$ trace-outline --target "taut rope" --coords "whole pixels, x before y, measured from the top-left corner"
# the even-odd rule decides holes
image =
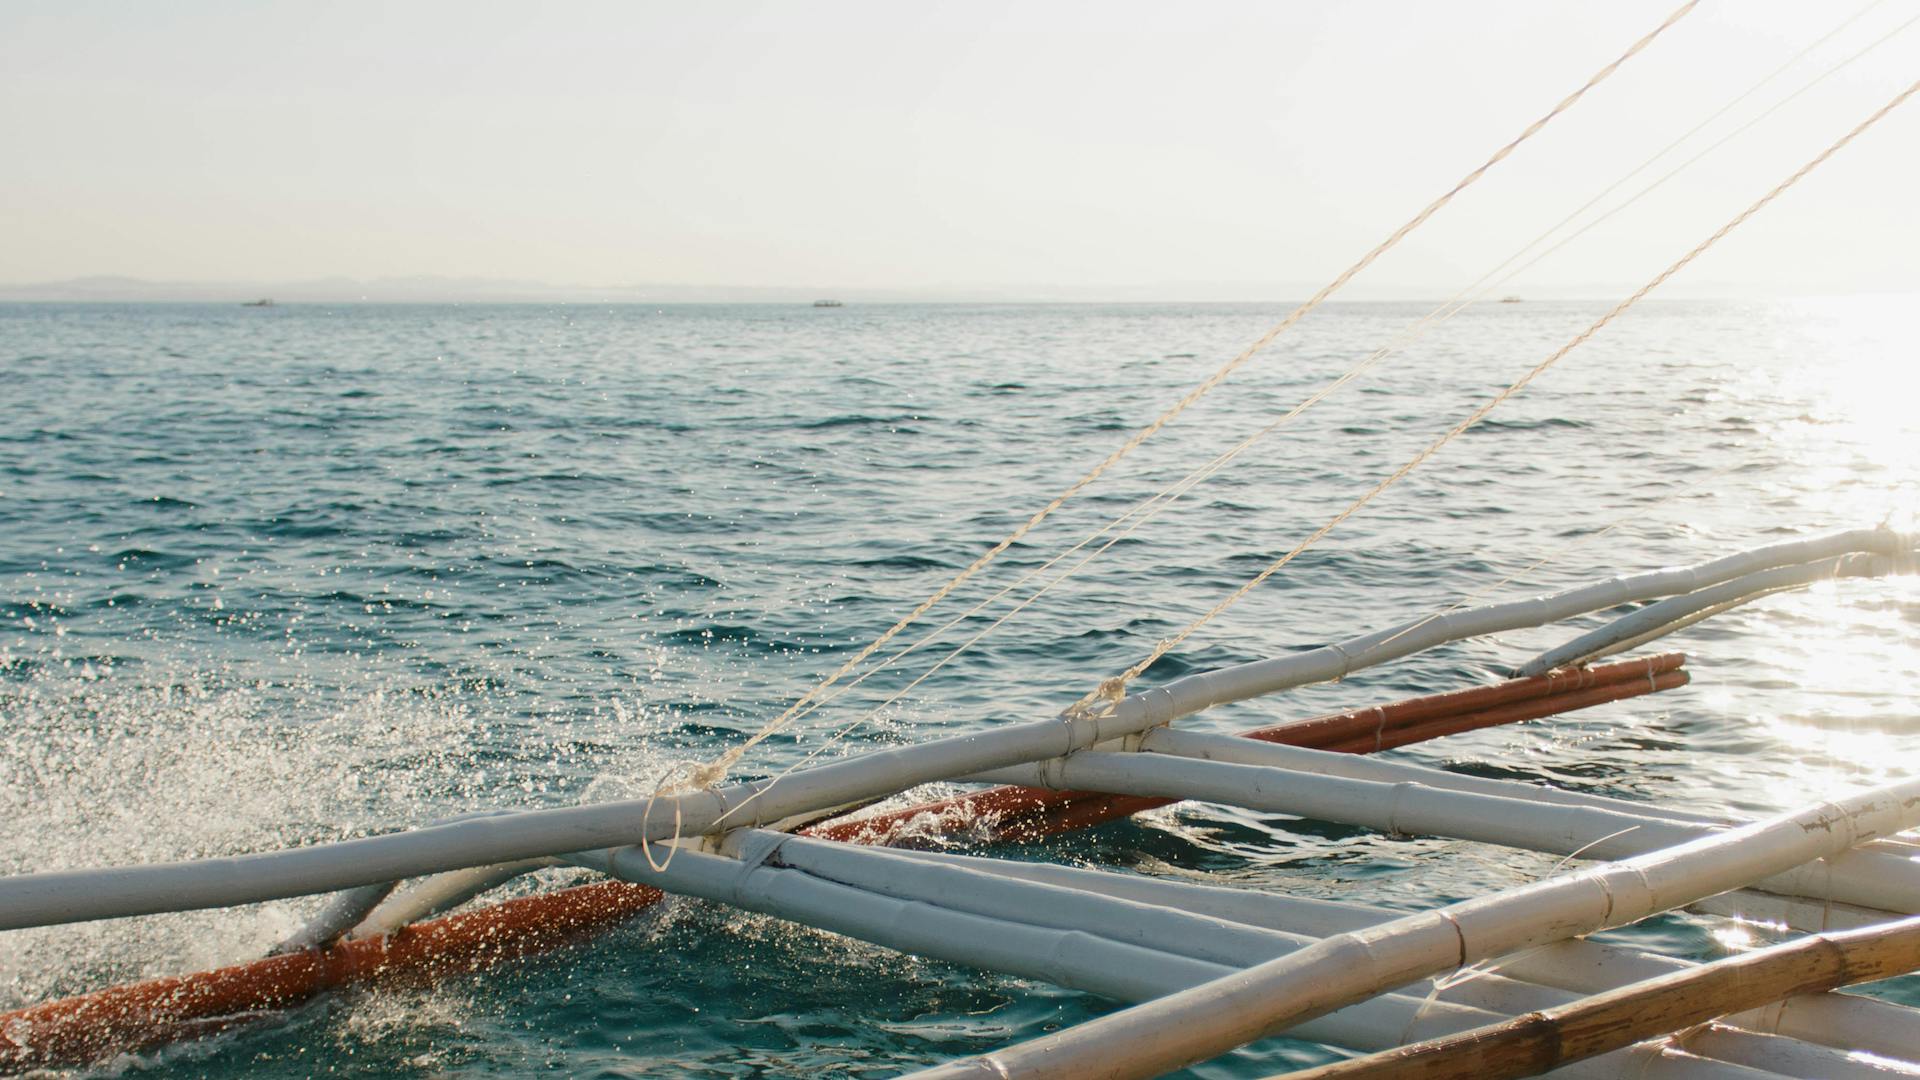
[[[1697,5],[1700,0],[1686,0],[1660,23],[1482,163],[1289,314],[1263,336],[1217,370],[1008,535],[975,560],[761,729],[707,764],[692,769],[684,787],[707,787],[719,782],[742,756],[761,742],[787,727],[801,710],[1026,535],[1061,506],[1208,393],[1448,203],[1640,51]]]
[[[1110,708],[1124,695],[1127,683],[1234,604],[1376,497],[1429,459],[1433,455],[1674,275],[1918,91],[1920,81],[1916,81],[1745,209],[1498,394],[1328,521],[1311,535],[1174,636],[1160,642],[1148,656],[1119,675],[1106,680],[1065,712],[1070,719],[1094,714]]]

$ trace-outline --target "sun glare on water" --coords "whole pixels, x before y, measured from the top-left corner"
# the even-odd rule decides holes
[[[1751,616],[1762,631],[1748,639],[1752,660],[1771,676],[1798,688],[1777,695],[1778,707],[1754,718],[1771,737],[1803,754],[1804,767],[1776,797],[1784,804],[1920,772],[1920,593],[1920,576],[1898,573],[1882,578],[1824,582],[1802,592],[1763,601]],[[1783,306],[1781,354],[1791,365],[1769,374],[1781,399],[1806,403],[1805,413],[1768,433],[1820,527],[1883,525],[1902,532],[1920,531],[1920,329],[1911,318],[1920,296],[1814,299]]]
[[[1920,295],[1806,300],[1782,305],[1779,353],[1789,366],[1774,374],[1781,397],[1806,403],[1807,411],[1796,424],[1783,425],[1775,437],[1796,445],[1800,465],[1843,471],[1848,493],[1872,497],[1878,492],[1905,496],[1904,502],[1881,505],[1874,520],[1891,512],[1912,518],[1915,487],[1920,474],[1920,327],[1913,319]],[[1874,507],[1863,503],[1856,508],[1864,514]]]

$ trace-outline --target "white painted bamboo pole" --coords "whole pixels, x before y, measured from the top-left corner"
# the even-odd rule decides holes
[[[1186,911],[1282,932],[1300,939],[1315,939],[1363,929],[1396,918],[1405,912],[1353,903],[1223,887],[1067,866],[904,849],[888,849],[891,857],[942,863]],[[1728,1023],[1758,1033],[1779,1035],[1844,1051],[1860,1050],[1894,1060],[1920,1063],[1920,1011],[1869,997],[1831,992],[1801,996],[1728,1019]],[[1593,994],[1696,966],[1693,962],[1581,937],[1498,958],[1491,966],[1506,976],[1579,994]]]
[[[1738,825],[1750,820],[1709,814],[1528,783],[1469,775],[1392,759],[1388,756],[1351,754],[1168,728],[1154,728],[1142,735],[1138,749],[1184,757],[1272,767],[1386,783],[1416,783],[1432,787],[1573,806],[1586,806],[1652,818],[1717,826]],[[1862,849],[1894,853],[1910,858],[1917,853],[1911,840],[1892,837],[1872,841]]]
[[[1774,1070],[1703,1058],[1684,1049],[1663,1044],[1649,1043],[1616,1053],[1650,1053],[1638,1063],[1609,1061],[1604,1076],[1609,1080],[1631,1077],[1635,1080],[1679,1080],[1705,1069],[1731,1080],[1786,1080],[1784,1075]],[[1555,1073],[1557,1080],[1566,1080],[1576,1075],[1572,1072]]]
[[[1911,549],[1891,555],[1850,555],[1752,573],[1703,589],[1653,603],[1538,656],[1517,668],[1515,677],[1531,677],[1559,667],[1582,663],[1649,640],[1689,624],[1698,617],[1775,593],[1831,579],[1920,573],[1920,561]]]
[[[1582,806],[1560,805],[1403,783],[1390,784],[1158,754],[1088,751],[1065,758],[996,771],[975,778],[1000,783],[1156,797],[1194,799],[1399,833],[1448,837],[1597,860],[1631,857],[1717,833],[1710,827]],[[1890,852],[1850,851],[1818,865],[1795,867],[1758,883],[1758,887],[1784,895],[1829,899],[1905,914],[1920,914],[1920,863]]]
[[[1140,750],[1189,758],[1267,767],[1388,784],[1415,783],[1430,787],[1561,805],[1589,807],[1651,818],[1717,826],[1728,824],[1730,819],[1627,800],[1514,781],[1474,776],[1392,759],[1378,754],[1350,754],[1170,728],[1157,728],[1144,733],[1138,746]]]
[[[758,864],[760,852],[749,850],[744,859],[683,851],[663,870],[656,870],[635,847],[582,854],[581,862],[628,881],[769,914],[910,953],[1043,981],[1125,1001],[1146,1000],[1232,972],[1235,967],[1110,940],[1088,930],[1042,927],[955,910],[928,902],[880,895],[813,876],[801,870]],[[1419,1002],[1390,1000],[1368,1003],[1301,1037],[1356,1049],[1382,1042],[1379,1032],[1414,1019]],[[1498,1014],[1442,1005],[1422,1027],[1429,1031],[1452,1030],[1471,1017],[1484,1023]]]
[[[1802,562],[1851,551],[1898,552],[1912,548],[1912,540],[1890,530],[1874,528],[1770,545],[1689,567],[1639,574],[1549,596],[1421,619],[1306,652],[1185,677],[1127,698],[1104,716],[1013,724],[835,761],[790,774],[777,784],[749,783],[647,799],[501,814],[397,833],[268,853],[104,869],[56,871],[0,878],[0,930],[248,903],[353,888],[499,862],[549,856],[736,827],[757,827],[819,809],[856,802],[923,784],[1063,754],[1132,734],[1215,705],[1333,678],[1450,641],[1534,625],[1626,602],[1688,591],[1765,567]]]
[[[903,900],[919,900],[975,914],[1061,930],[1085,929],[1111,939],[1241,968],[1315,943],[1315,936],[1278,931],[1246,932],[1252,928],[1228,920],[1191,915],[1176,908],[1116,899],[1096,892],[1011,878],[992,871],[1005,860],[979,860],[969,863],[904,858],[888,849],[860,847],[799,837],[754,837],[733,836],[769,851],[768,859],[817,877]],[[1688,1048],[1698,1056],[1762,1068],[1770,1061],[1795,1063],[1787,1075],[1820,1076],[1824,1080],[1886,1080],[1884,1070],[1852,1061],[1845,1053],[1789,1039],[1736,1030],[1717,1037],[1710,1052],[1693,1043]],[[1423,983],[1394,992],[1401,997],[1436,1000],[1511,1016],[1572,1003],[1580,993],[1492,974],[1483,974],[1438,988]]]
[[[1234,967],[1284,954],[1312,940],[1230,921],[1059,886],[1017,879],[966,866],[898,858],[886,849],[763,833],[761,842],[773,845],[772,860],[816,877],[901,900],[921,900],[965,912],[1058,930],[1083,930],[1114,940]]]
[[[383,882],[335,893],[314,917],[298,931],[271,949],[268,955],[278,955],[328,946],[357,926],[389,896],[397,883]]]
[[[1720,833],[1674,848],[1565,875],[1345,934],[1239,973],[1007,1049],[920,1072],[924,1079],[989,1077],[999,1080],[1051,1077],[1153,1077],[1281,1031],[1387,987],[1541,944],[1633,922],[1840,852],[1872,836],[1891,834],[1920,822],[1920,780],[1906,780]]]
[[[1125,1000],[1147,1000],[1232,971],[1237,965],[1212,963],[1114,940],[1094,929],[1044,926],[1010,918],[996,918],[945,906],[959,898],[949,891],[938,902],[883,895],[816,876],[798,868],[769,866],[764,861],[785,838],[763,834],[738,837],[739,859],[682,850],[664,871],[654,869],[636,847],[586,853],[579,860],[626,880],[770,914],[920,955],[1037,979]],[[1301,1038],[1356,1050],[1392,1047],[1403,1041],[1497,1021],[1502,1014],[1390,992],[1320,1017],[1291,1033]],[[1610,1080],[1623,1072],[1695,1080],[1756,1080],[1780,1075],[1688,1054],[1671,1054],[1657,1047],[1635,1047],[1566,1076]],[[847,847],[854,856],[885,857],[877,851]],[[1051,896],[1035,906],[1050,907]],[[1098,897],[1083,897],[1095,907]]]
[[[96,870],[55,871],[0,878],[0,930],[247,903],[344,889],[500,862],[557,855],[710,831],[719,825],[752,826],[780,820],[818,806],[833,806],[989,768],[1059,755],[1129,734],[1158,721],[1153,713],[1133,710],[1124,715],[1054,719],[1002,727],[844,759],[791,774],[774,787],[761,781],[661,797],[485,816],[391,834],[268,853]]]
[[[1920,1074],[1920,1066],[1898,1061],[1877,1062],[1842,1049],[1836,1049],[1714,1022],[1680,1033],[1675,1042],[1680,1048],[1705,1058],[1762,1069],[1792,1077],[1826,1080],[1911,1080]],[[1559,1076],[1557,1071],[1543,1075]]]
[[[1395,911],[1305,897],[1284,896],[1055,865],[985,859],[942,852],[889,849],[890,853],[903,857],[932,860],[956,860],[998,873],[1187,910],[1254,925],[1320,937],[1368,926],[1399,913]],[[1811,933],[1868,926],[1898,918],[1897,913],[1824,901],[1796,900],[1744,888],[1689,904],[1690,910]],[[1920,1062],[1920,1017],[1876,1012],[1860,1024],[1914,1031],[1914,1039],[1873,1051]],[[1560,983],[1540,976],[1530,967],[1524,977],[1572,989],[1593,991],[1610,987],[1599,983]],[[1595,943],[1570,940],[1543,951],[1548,954],[1608,948]],[[1590,960],[1596,968],[1620,962],[1596,956]],[[1864,1008],[1878,1009],[1882,1003],[1860,998]],[[1807,1033],[1797,1030],[1787,1033],[1812,1039]]]
[[[382,936],[418,921],[446,912],[480,895],[532,871],[562,864],[556,859],[542,858],[470,868],[434,875],[399,890],[353,925],[347,937],[355,939]]]
[[[1606,646],[1603,654],[1613,654],[1631,651],[1641,645],[1680,631],[1700,622],[1746,604],[1780,592],[1792,591],[1792,587],[1748,594],[1735,600],[1697,609],[1689,614],[1630,637],[1623,638]],[[1576,660],[1576,664],[1589,662]]]
[[[1768,1005],[1724,1018],[1724,1022],[1752,1030],[1779,1034],[1906,1063],[1920,1063],[1920,1054],[1914,1053],[1916,1030],[1911,1018],[1897,1018],[1892,1011],[1901,1008],[1893,1003],[1840,991],[1796,995]],[[1806,1032],[1819,1032],[1817,1040]]]
[[[1856,552],[1896,555],[1913,552],[1917,538],[1886,529],[1850,531],[1754,549],[1693,566],[1627,576],[1549,596],[1426,617],[1313,650],[1183,677],[1152,693],[1167,692],[1175,716],[1303,684],[1340,678],[1354,671],[1450,641],[1547,623],[1624,603],[1699,590],[1755,571]]]

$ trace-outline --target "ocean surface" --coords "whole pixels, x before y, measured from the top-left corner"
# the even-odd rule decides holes
[[[708,758],[761,725],[1285,313],[1282,305],[708,306],[8,305],[0,315],[0,873],[235,853],[384,831],[467,811],[645,794],[675,765]],[[1779,303],[1648,302],[1591,341],[1166,658],[1143,681],[1301,649],[1460,603],[1488,603],[1797,536],[1886,523],[1913,529],[1920,502],[1920,350],[1908,299]],[[588,945],[438,988],[338,996],[251,1031],[106,1064],[104,1073],[209,1076],[877,1076],[1038,1035],[1113,1007],[1088,995],[922,959],[704,903],[676,902]],[[1054,714],[1230,592],[1599,315],[1601,305],[1526,302],[1469,309],[1292,420],[867,722],[830,741],[922,673],[955,634],[908,656],[746,758],[738,775],[767,775],[814,751],[834,755]],[[1920,584],[1901,579],[1840,582],[1762,600],[1657,645],[1689,653],[1692,685],[1664,694],[1401,750],[1400,758],[1699,810],[1760,814],[1911,772],[1920,758]],[[1190,803],[1007,854],[1413,908],[1549,874],[1551,858]],[[1424,304],[1334,304],[1315,314],[1055,516],[922,626],[958,615],[1279,416],[1416,323]],[[316,907],[307,900],[0,935],[0,1009],[122,981],[256,957]],[[1183,723],[1217,732],[1485,681],[1597,620],[1449,646],[1332,684],[1212,711]],[[1681,955],[1709,957],[1753,942],[1724,924],[1671,916],[1624,936]],[[1328,1055],[1278,1039],[1194,1068],[1196,1077],[1252,1077]],[[580,879],[554,870],[522,889]],[[1920,1004],[1911,984],[1880,991]]]

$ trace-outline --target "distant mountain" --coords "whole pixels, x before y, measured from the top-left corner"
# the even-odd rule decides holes
[[[183,288],[190,289],[194,287],[151,282],[123,276],[91,276],[58,282],[15,285],[0,285],[0,299],[19,300],[133,300],[176,298],[170,294]]]
[[[42,283],[0,285],[0,301],[187,302],[242,303],[267,297],[281,303],[622,303],[645,304],[722,303],[809,303],[826,297],[851,303],[1188,302],[1237,302],[1287,306],[1314,291],[1306,284],[1202,281],[1174,281],[1133,285],[936,285],[918,288],[866,288],[846,286],[735,286],[674,283],[647,283],[608,286],[560,285],[538,281],[422,275],[360,279],[337,277],[275,282],[179,282],[101,275]],[[1337,299],[1346,301],[1435,300],[1442,294],[1426,288],[1388,284],[1350,289]],[[1525,299],[1584,299],[1620,296],[1622,286],[1594,285],[1526,290]],[[1669,299],[1741,296],[1743,290],[1703,281],[1662,294]]]
[[[809,303],[826,297],[851,302],[973,302],[977,303],[1249,300],[1268,301],[1307,294],[1306,287],[1180,283],[1129,287],[1020,285],[1004,286],[957,285],[882,289],[825,285],[793,286],[735,286],[674,283],[649,283],[608,286],[556,285],[547,282],[437,276],[414,276],[359,279],[340,277],[278,282],[196,282],[156,281],[125,276],[89,276],[54,282],[0,285],[0,301],[189,302],[243,302],[264,298],[297,303],[486,303],[509,302],[580,303]]]
[[[393,277],[363,280],[340,277],[280,282],[184,282],[154,281],[122,276],[90,276],[54,282],[10,285],[0,284],[0,300],[63,301],[241,301],[270,297],[278,301],[309,302],[481,302],[636,299],[630,290],[552,285],[543,282],[425,276]]]

